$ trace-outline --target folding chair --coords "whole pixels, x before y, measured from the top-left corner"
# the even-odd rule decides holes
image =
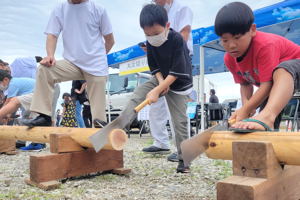
[[[288,131],[290,123],[291,123],[291,131],[297,131],[298,129],[298,123],[299,115],[298,113],[300,100],[297,98],[292,98],[286,106],[283,111],[282,120],[283,120],[287,121],[286,131]]]

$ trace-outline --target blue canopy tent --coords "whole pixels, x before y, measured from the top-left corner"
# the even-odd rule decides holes
[[[259,9],[254,12],[255,16],[255,22],[259,30],[273,33],[284,36],[298,44],[300,44],[300,0],[286,0],[281,2]],[[204,99],[204,74],[208,74],[226,72],[227,70],[223,62],[224,51],[218,39],[218,37],[214,32],[214,26],[192,30],[194,46],[194,50],[193,65],[195,66],[193,70],[193,75],[201,75],[201,99]],[[108,62],[110,66],[115,67],[121,63],[141,57],[145,56],[145,54],[139,46],[136,45],[120,51],[112,53],[108,55]],[[204,127],[204,120],[202,118],[201,127]],[[202,105],[201,107],[204,108],[203,101],[201,101]],[[204,112],[202,109],[202,117]]]

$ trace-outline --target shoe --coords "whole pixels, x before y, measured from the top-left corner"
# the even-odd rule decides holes
[[[152,145],[152,146],[147,147],[142,149],[142,150],[144,153],[155,154],[160,154],[165,155],[163,154],[168,154],[170,153],[170,149],[165,149],[157,147]]]
[[[97,119],[94,119],[94,127],[97,128],[102,128],[106,126],[107,124],[107,122]]]
[[[45,148],[46,148],[46,145],[45,144],[37,143],[33,143],[29,144],[29,145],[25,147],[21,147],[20,150],[25,151],[40,151]]]
[[[26,146],[26,142],[24,141],[16,141],[16,148],[18,148],[18,149],[22,147],[25,147]]]
[[[178,174],[179,173],[190,173],[190,167],[189,166],[185,166],[183,160],[179,160],[179,162],[176,170]]]
[[[168,162],[169,161],[174,162],[179,162],[178,155],[178,153],[176,152],[171,154],[167,157]]]
[[[40,126],[50,126],[52,125],[52,121],[50,116],[44,115],[40,115],[34,119],[28,120],[22,120],[21,123],[23,125],[31,127]]]

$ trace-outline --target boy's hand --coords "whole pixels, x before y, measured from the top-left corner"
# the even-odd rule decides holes
[[[160,94],[163,95],[167,94],[170,88],[169,87],[164,90],[162,90],[164,91]]]
[[[231,120],[235,120],[235,122],[236,122],[240,121],[249,117],[249,113],[245,112],[243,108],[241,108],[237,110],[231,115],[232,116],[228,119]]]
[[[146,98],[150,100],[150,104],[157,102],[160,94],[155,87],[154,89],[153,89],[147,94]]]

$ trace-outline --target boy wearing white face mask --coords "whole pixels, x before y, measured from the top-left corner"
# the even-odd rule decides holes
[[[166,125],[169,119],[168,110],[165,98],[161,97],[156,103],[151,105],[149,113],[149,123],[152,136],[154,140],[153,145],[143,148],[142,152],[153,154],[165,154],[170,153],[169,133],[167,129]],[[168,21],[170,24],[170,28],[171,28],[181,34],[184,40],[187,44],[189,51],[189,55],[192,56],[193,54],[193,45],[192,38],[191,29],[193,14],[190,8],[186,6],[181,4],[178,0],[152,0],[156,4],[162,6],[167,10],[168,17]],[[168,160],[174,162],[178,162],[177,152],[170,154],[167,158]],[[173,128],[171,129],[173,134],[174,134]]]
[[[189,166],[184,166],[181,155],[180,145],[182,141],[188,138],[188,132],[187,128],[188,120],[186,114],[186,104],[188,100],[188,95],[192,89],[192,69],[190,61],[188,48],[181,35],[169,28],[168,18],[166,10],[161,6],[152,4],[148,4],[142,10],[140,16],[140,27],[144,30],[147,40],[147,57],[150,70],[154,77],[147,82],[137,88],[124,111],[125,113],[133,109],[147,97],[151,103],[156,102],[161,95],[165,95],[170,112],[172,122],[174,126],[176,144],[179,156],[179,163],[177,168],[177,172],[185,173],[189,173]]]

